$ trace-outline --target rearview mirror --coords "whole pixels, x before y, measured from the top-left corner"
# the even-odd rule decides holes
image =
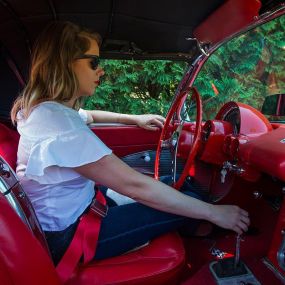
[[[275,94],[266,97],[262,107],[261,112],[266,115],[277,116],[285,116],[285,94]]]

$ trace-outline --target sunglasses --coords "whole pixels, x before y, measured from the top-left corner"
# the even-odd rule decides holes
[[[100,63],[100,57],[96,55],[85,54],[81,56],[76,58],[77,59],[91,59],[90,64],[92,69],[95,70],[97,69]]]

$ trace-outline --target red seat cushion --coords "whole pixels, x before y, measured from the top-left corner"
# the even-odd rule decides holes
[[[91,284],[89,285],[108,284],[176,284],[177,274],[184,266],[185,254],[184,247],[181,239],[177,233],[170,233],[155,239],[148,245],[135,251],[119,256],[92,263],[87,266],[81,266],[76,273],[67,284],[72,285]]]

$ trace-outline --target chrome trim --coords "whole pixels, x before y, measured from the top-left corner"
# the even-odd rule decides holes
[[[7,200],[15,211],[20,218],[32,232],[32,229],[26,216],[13,192],[11,192],[6,195],[5,196]]]
[[[0,158],[0,170],[1,168],[0,175],[0,192],[4,194],[5,192],[9,190],[18,183],[18,180],[15,173],[11,168],[7,162],[1,157]]]
[[[280,246],[277,252],[277,258],[278,264],[284,271],[285,269],[285,236],[283,232],[284,231],[281,231],[282,239]]]
[[[172,148],[170,149],[174,148],[174,151],[170,152],[172,153],[172,165],[171,163],[172,169],[172,180],[175,184],[176,183],[177,173],[177,158],[179,141],[181,136],[182,131],[184,123],[184,121],[180,121],[179,125],[176,130],[172,135]]]
[[[199,41],[196,37],[194,38],[188,37],[190,38],[186,38],[187,41],[195,41],[200,52],[206,56],[209,56],[208,51],[209,45],[207,42],[206,44]]]
[[[19,181],[14,171],[13,170],[5,160],[1,157],[0,158],[0,165],[5,171],[0,176],[0,193],[2,193],[20,218],[27,226],[32,232],[32,229],[26,216],[21,206],[12,190],[13,188],[18,186],[19,185]],[[20,199],[25,197],[25,193],[22,192],[18,194]],[[10,175],[6,175],[6,172],[10,173],[8,174]]]
[[[275,268],[273,264],[267,259],[269,258],[263,258],[262,261],[265,265],[276,277],[277,278],[284,284],[285,284],[285,277],[279,270]]]

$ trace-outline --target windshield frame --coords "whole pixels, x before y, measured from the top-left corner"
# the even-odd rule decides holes
[[[191,64],[190,63],[184,77],[178,87],[174,100],[179,94],[179,93],[188,88],[194,86],[195,81],[199,74],[201,69],[208,60],[215,52],[217,50],[222,46],[232,40],[256,28],[281,16],[285,14],[285,6],[281,5],[275,9],[260,16],[255,18],[253,23],[247,27],[241,30],[226,38],[222,41],[214,45],[209,47],[206,52],[202,52],[195,58]],[[282,124],[282,120],[277,122]],[[276,122],[275,120],[271,122]]]

